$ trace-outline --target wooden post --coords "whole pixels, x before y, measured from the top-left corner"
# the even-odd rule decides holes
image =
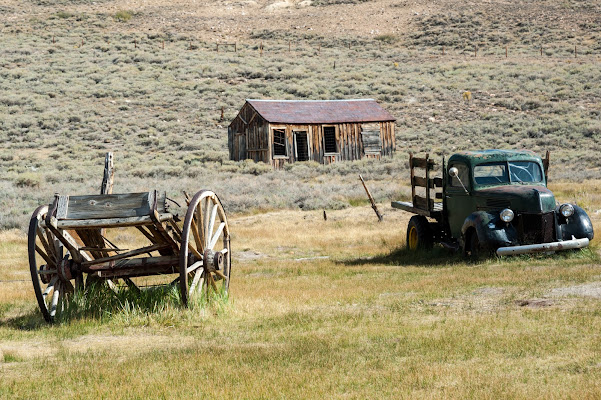
[[[137,48],[137,41],[135,38],[134,41],[135,48]]]
[[[540,52],[541,58],[543,55],[543,48],[541,44]]]
[[[223,122],[224,118],[224,107],[221,107],[221,113],[219,122]]]
[[[574,57],[577,58],[577,47],[575,44],[574,49]]]
[[[334,61],[333,68],[334,70],[336,67],[336,61]]]
[[[219,52],[219,43],[216,43],[216,52]]]
[[[475,46],[474,51],[474,57],[477,57],[477,46]]]
[[[505,53],[507,59],[508,57],[508,46],[505,46]]]
[[[237,44],[235,41],[234,46],[234,51],[237,52]]]
[[[55,44],[55,36],[52,36],[52,43]]]
[[[326,210],[323,210],[323,217],[324,221],[327,221],[327,217]]]
[[[114,178],[114,168],[113,153],[109,151],[105,156],[105,164],[103,177],[100,194],[111,194],[113,190]]]
[[[411,151],[409,154],[410,178],[410,179],[412,190],[412,195],[411,200],[412,198],[412,202],[415,206],[415,198],[416,194],[415,192],[414,177],[415,175],[413,163],[413,154]]]
[[[425,159],[425,165],[426,171],[425,169],[426,190],[426,209],[431,211],[430,202],[430,187],[429,166],[429,153],[427,153]]]
[[[263,52],[263,44],[261,41],[259,49],[260,51],[260,56],[262,56]]]
[[[384,219],[382,215],[379,211],[374,200],[365,183],[361,175],[359,175],[359,177],[367,194],[369,200],[371,204],[372,208],[376,214],[378,218],[379,223],[380,222]]]
[[[105,156],[105,164],[102,183],[101,186],[100,194],[112,194],[113,190],[114,178],[114,167],[113,152],[107,152]],[[100,230],[101,237],[106,233],[104,228]]]

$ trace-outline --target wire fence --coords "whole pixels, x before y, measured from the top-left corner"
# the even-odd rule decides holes
[[[103,35],[89,39],[85,37],[53,34],[37,37],[34,41],[36,47],[52,47],[55,52],[66,46],[79,49],[92,49],[104,52],[114,49],[121,51],[150,51],[154,52],[169,51],[196,51],[213,52],[217,54],[233,54],[241,57],[252,56],[262,57],[267,56],[340,56],[341,53],[355,56],[354,60],[361,59],[371,60],[379,58],[392,60],[403,57],[429,57],[443,59],[457,57],[478,59],[482,58],[529,59],[562,60],[601,61],[601,46],[561,42],[538,45],[479,43],[453,46],[439,45],[410,45],[387,41],[354,39],[331,39],[334,41],[310,40],[289,40],[285,41],[274,39],[226,42],[211,42],[187,38],[140,37],[123,35]],[[18,37],[25,33],[12,33]]]

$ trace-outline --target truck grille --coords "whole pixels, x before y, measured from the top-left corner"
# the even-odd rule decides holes
[[[516,227],[517,227],[520,244],[530,244],[547,243],[556,241],[554,212],[542,214],[521,214],[517,216]]]

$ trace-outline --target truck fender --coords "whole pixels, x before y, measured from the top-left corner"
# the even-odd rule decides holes
[[[461,231],[460,246],[465,247],[466,235],[469,230],[473,228],[477,233],[481,248],[494,250],[499,247],[508,246],[517,239],[517,233],[513,227],[509,224],[503,223],[500,219],[497,213],[491,213],[484,211],[476,211],[468,216],[464,222]]]
[[[558,225],[561,232],[560,237],[564,240],[568,240],[572,239],[572,236],[578,239],[585,238],[592,240],[594,236],[593,226],[589,217],[585,211],[579,206],[572,204],[575,213],[569,217],[563,217],[559,211],[559,205],[556,209],[556,213],[558,220]]]

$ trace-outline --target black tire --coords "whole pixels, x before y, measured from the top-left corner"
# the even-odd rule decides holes
[[[428,249],[432,248],[434,240],[433,239],[433,233],[430,227],[430,224],[424,216],[416,215],[412,216],[408,224],[407,233],[407,248],[412,251],[415,251],[421,249]]]

